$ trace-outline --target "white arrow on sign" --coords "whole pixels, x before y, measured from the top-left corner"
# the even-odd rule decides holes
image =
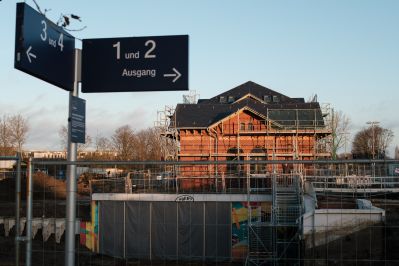
[[[36,60],[36,55],[30,52],[32,48],[32,46],[29,46],[29,47],[26,52],[27,57],[29,61],[29,63],[33,62],[31,61],[31,57],[35,58]]]
[[[174,68],[171,69],[176,73],[170,74],[165,74],[162,76],[167,77],[176,77],[173,79],[173,83],[177,81],[181,76],[181,73],[177,70]]]

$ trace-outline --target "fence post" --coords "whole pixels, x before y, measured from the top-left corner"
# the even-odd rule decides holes
[[[32,215],[33,211],[32,208],[32,202],[33,194],[32,196],[33,186],[33,160],[31,156],[29,159],[29,163],[27,179],[27,211],[26,232],[26,266],[30,266],[31,265],[32,245]]]
[[[18,151],[17,156],[16,179],[15,181],[16,193],[16,226],[15,224],[16,232],[15,243],[16,247],[15,260],[15,265],[19,266],[20,256],[20,243],[19,245],[20,237],[20,221],[21,191],[21,155]]]

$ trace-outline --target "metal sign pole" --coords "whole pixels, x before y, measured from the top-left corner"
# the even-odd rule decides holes
[[[65,242],[66,240],[65,249],[65,266],[71,266],[75,265],[75,232],[76,210],[77,177],[77,173],[76,171],[77,167],[73,164],[69,164],[67,167],[67,171],[66,198],[67,199],[66,206],[66,225]],[[72,163],[76,162],[77,156],[77,143],[73,143],[71,140],[71,134],[72,122],[71,124],[72,107],[71,100],[72,96],[78,97],[79,84],[80,80],[81,64],[81,50],[75,48],[75,59],[74,82],[73,91],[69,95],[69,105],[68,128],[68,161]]]

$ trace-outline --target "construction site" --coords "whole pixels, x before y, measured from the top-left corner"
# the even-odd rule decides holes
[[[333,129],[331,125],[334,118],[330,105],[317,103],[317,96],[307,102],[302,98],[291,98],[250,81],[209,99],[199,99],[195,91],[184,97],[184,103],[160,111],[155,125],[161,135],[163,160],[154,162],[128,161],[79,161],[74,163],[88,173],[96,173],[93,178],[88,178],[80,183],[87,188],[86,194],[78,190],[79,199],[86,204],[80,211],[76,235],[79,253],[86,256],[81,265],[98,265],[93,262],[135,265],[161,264],[166,265],[304,265],[352,265],[375,264],[396,265],[399,259],[393,251],[397,244],[397,203],[399,162],[392,160],[332,160]],[[46,242],[54,235],[55,246],[62,245],[65,225],[62,211],[55,216],[44,209],[34,211],[33,226],[34,234],[27,237]],[[49,173],[66,166],[68,161],[31,160],[28,176],[36,176],[32,169],[48,169]],[[5,216],[0,218],[6,236],[12,235],[16,220]],[[42,258],[38,263],[45,265],[45,245],[33,249],[33,255]],[[121,169],[119,176],[98,175],[100,169],[111,168]],[[45,185],[36,200],[59,201],[46,197],[44,192],[51,191],[51,185]],[[48,264],[62,262],[63,254],[57,251]],[[24,227],[17,229],[23,234],[27,219],[21,219]]]

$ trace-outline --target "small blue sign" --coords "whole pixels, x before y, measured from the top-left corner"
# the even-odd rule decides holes
[[[71,96],[71,106],[72,104],[70,121],[71,125],[71,142],[78,143],[85,143],[85,113],[86,115],[85,108],[85,100],[77,97]]]

